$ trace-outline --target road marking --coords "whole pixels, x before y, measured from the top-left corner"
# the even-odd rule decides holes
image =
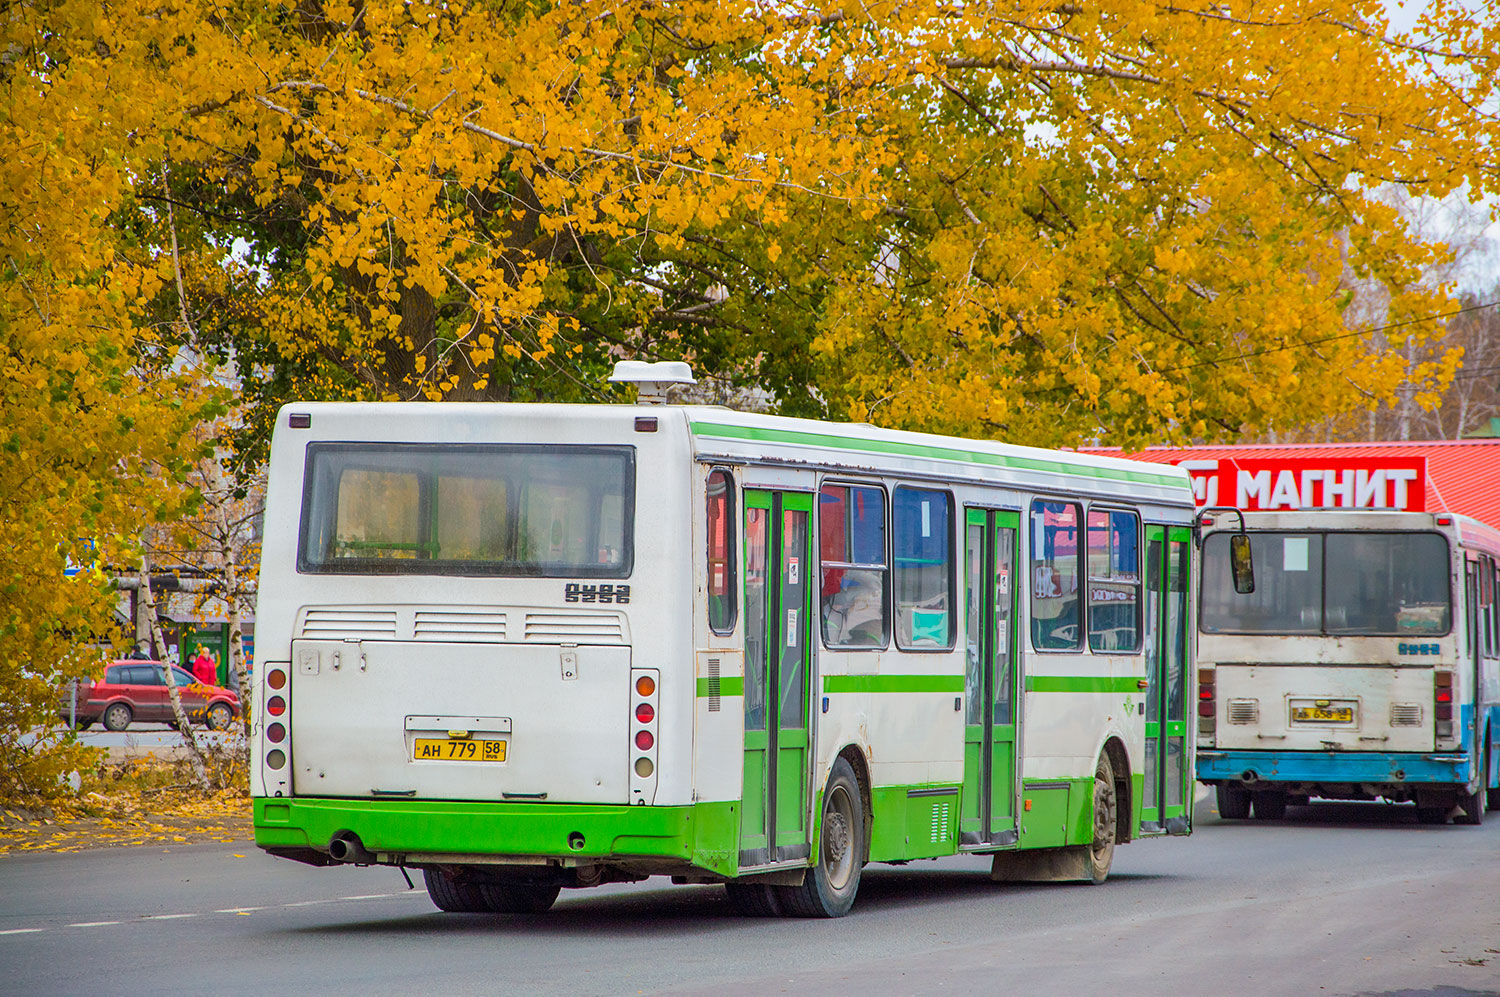
[[[272,906],[253,906],[221,909],[211,912],[218,914],[230,914],[248,917],[252,912],[330,904],[342,902],[405,897],[419,897],[425,899],[428,895],[422,890],[404,890],[395,893],[372,894],[284,903]],[[134,923],[147,920],[168,920],[194,918],[205,912],[184,912],[152,915],[138,915]],[[119,925],[124,922],[116,920],[70,923],[64,926],[82,928]],[[18,928],[14,929],[0,929],[0,936],[45,932],[47,928]]]

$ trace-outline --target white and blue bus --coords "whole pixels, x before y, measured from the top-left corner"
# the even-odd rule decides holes
[[[1495,602],[1500,533],[1478,521],[1449,513],[1357,511],[1249,512],[1208,510],[1204,517],[1201,581],[1197,777],[1216,788],[1221,817],[1279,819],[1291,804],[1305,804],[1312,798],[1414,802],[1422,821],[1481,824],[1485,810],[1500,807],[1500,611]],[[1230,580],[1230,540],[1243,526],[1249,535],[1255,575],[1253,592],[1239,594]]]
[[[431,898],[442,910],[536,912],[551,906],[560,889],[663,875],[682,883],[722,883],[744,913],[835,917],[850,909],[864,864],[983,853],[997,879],[1105,879],[1118,843],[1191,830],[1193,498],[1185,471],[1108,458],[687,405],[290,404],[279,413],[271,452],[258,616],[251,783],[257,844],[273,854],[317,865],[352,862],[422,869]]]

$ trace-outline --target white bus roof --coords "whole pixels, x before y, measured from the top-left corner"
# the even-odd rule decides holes
[[[1452,526],[1462,546],[1476,548],[1500,558],[1500,531],[1474,518],[1445,511],[1354,510],[1338,508],[1325,509],[1270,511],[1252,511],[1243,513],[1246,528],[1287,531],[1354,530],[1379,531],[1431,529],[1437,526]],[[1213,517],[1212,529],[1219,531],[1237,531],[1241,513],[1219,510],[1205,510],[1204,517]]]
[[[655,416],[664,422],[680,418],[688,429],[697,460],[744,464],[773,464],[848,473],[887,474],[946,480],[966,479],[1042,492],[1084,493],[1191,508],[1193,498],[1187,472],[1181,468],[1119,458],[842,423],[740,412],[715,406],[526,404],[522,403],[387,403],[325,402],[284,405],[277,424],[285,428],[288,413],[312,414],[311,439],[468,442],[496,442],[498,425],[517,432],[506,441],[529,442],[545,439],[579,442],[579,428]]]

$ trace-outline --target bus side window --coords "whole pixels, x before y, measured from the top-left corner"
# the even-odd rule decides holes
[[[726,470],[716,469],[710,473],[707,483],[707,586],[709,627],[716,634],[728,634],[733,631],[736,620],[734,541],[734,524],[733,479]]]
[[[1030,585],[1031,589],[1031,633],[1033,647],[1039,650],[1082,650],[1082,613],[1079,586],[1079,526],[1082,518],[1079,505],[1071,502],[1036,500],[1031,505]]]
[[[1481,616],[1480,625],[1483,631],[1483,656],[1494,656],[1496,652],[1495,627],[1496,617],[1496,605],[1494,585],[1494,561],[1486,556],[1480,558],[1479,564]]]
[[[824,643],[829,647],[880,648],[888,644],[889,626],[887,583],[887,554],[884,491],[875,487],[824,485],[819,494],[820,610]]]
[[[892,504],[896,639],[898,648],[920,650],[951,649],[954,637],[954,615],[951,610],[953,586],[952,527],[952,496],[946,491],[899,487],[895,490]]]
[[[1141,577],[1139,551],[1139,518],[1131,512],[1090,508],[1087,519],[1089,644],[1092,651],[1109,653],[1132,652],[1138,650],[1141,628],[1140,605]]]

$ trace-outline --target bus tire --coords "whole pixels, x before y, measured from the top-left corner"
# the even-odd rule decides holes
[[[1423,824],[1440,825],[1447,824],[1449,815],[1452,809],[1452,804],[1432,806],[1417,806],[1418,821]]]
[[[433,903],[442,911],[458,913],[489,913],[490,909],[480,889],[474,884],[458,881],[438,869],[426,868],[423,872],[426,888]]]
[[[823,797],[821,828],[815,861],[799,887],[779,886],[771,888],[782,913],[789,916],[830,918],[844,916],[851,909],[859,886],[866,847],[864,839],[865,819],[859,783],[848,761],[841,756],[835,760]]]
[[[1104,882],[1112,868],[1112,860],[1116,844],[1118,816],[1118,799],[1116,791],[1113,768],[1107,753],[1102,753],[1097,762],[1093,785],[1093,833],[1088,853],[1089,880],[1096,884]]]
[[[1246,819],[1250,817],[1251,809],[1251,793],[1240,784],[1228,782],[1220,782],[1216,787],[1217,804],[1220,817],[1224,819]]]
[[[1500,811],[1500,787],[1494,788],[1487,788],[1492,758],[1491,749],[1486,747],[1485,765],[1481,779],[1481,789],[1485,797],[1485,808],[1490,811]]]
[[[1253,809],[1256,819],[1273,820],[1280,820],[1284,818],[1287,807],[1287,797],[1285,793],[1276,791],[1253,793]]]
[[[561,888],[559,884],[519,883],[483,883],[476,886],[487,910],[496,913],[523,914],[537,914],[546,912],[553,906]]]
[[[1470,826],[1478,826],[1483,824],[1487,793],[1484,787],[1484,775],[1480,780],[1473,792],[1460,791],[1457,797],[1459,812],[1455,817],[1455,823]]]
[[[771,887],[763,883],[752,882],[730,882],[725,884],[727,895],[732,908],[741,916],[754,917],[770,917],[779,916],[781,912],[777,897]]]

